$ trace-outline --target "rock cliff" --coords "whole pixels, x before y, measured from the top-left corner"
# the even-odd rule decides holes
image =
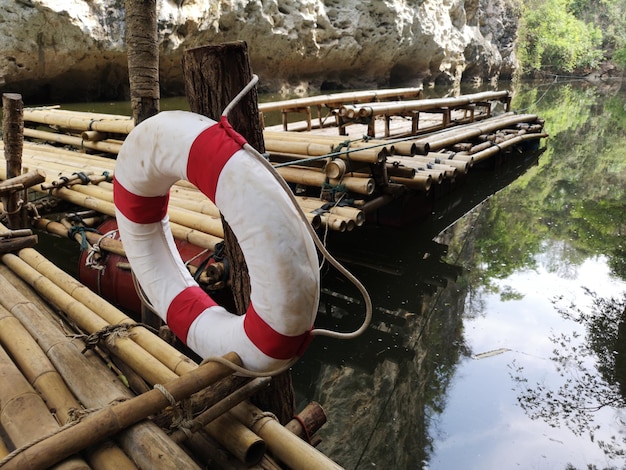
[[[183,50],[190,47],[242,39],[248,43],[253,70],[260,76],[262,89],[266,91],[294,92],[323,89],[381,87],[438,83],[452,84],[464,80],[490,80],[510,77],[517,67],[513,49],[517,28],[516,0],[158,0],[159,30],[161,45],[161,83],[164,96],[183,93],[180,61]],[[124,0],[17,0],[0,3],[0,91],[23,92],[26,101],[125,99],[128,92],[124,38]]]

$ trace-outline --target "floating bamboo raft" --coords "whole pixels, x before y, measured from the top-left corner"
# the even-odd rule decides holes
[[[305,132],[287,132],[268,129],[264,131],[266,151],[280,174],[297,189],[297,199],[313,225],[339,231],[350,231],[364,223],[370,211],[410,191],[433,192],[443,183],[452,183],[469,172],[474,165],[529,141],[544,138],[543,123],[536,115],[506,112],[492,116],[493,103],[502,102],[508,107],[511,96],[505,91],[430,100],[409,100],[402,102],[375,102],[347,105],[341,102],[371,99],[378,92],[378,98],[419,95],[419,89],[400,89],[369,93],[328,95],[262,105],[264,110],[286,110],[322,104],[340,106],[336,114],[345,115],[349,109],[367,117],[413,114],[410,129],[404,128],[403,137],[377,139],[366,136],[348,140],[345,136]],[[47,174],[46,184],[39,189],[71,202],[113,216],[111,184],[101,176],[114,174],[114,157],[132,126],[130,117],[76,112],[54,108],[25,109],[24,117],[28,124],[24,131],[26,137],[39,142],[61,144],[66,148],[30,143],[25,145],[24,166]],[[211,250],[223,236],[219,210],[192,185],[180,183],[173,188],[169,212],[175,236]],[[443,123],[425,126],[438,131],[415,134],[417,113],[445,110],[449,117]],[[87,185],[74,175],[73,182],[66,182],[74,173],[93,173]],[[453,112],[463,112],[462,116],[452,120]],[[484,108],[482,112],[474,112],[476,107]],[[66,147],[82,150],[77,153]]]

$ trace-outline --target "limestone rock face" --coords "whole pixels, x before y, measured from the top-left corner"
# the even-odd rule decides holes
[[[164,95],[182,94],[181,56],[185,48],[243,39],[247,42],[253,69],[260,77],[262,90],[288,92],[321,89],[380,87],[437,83],[458,83],[461,79],[486,80],[509,76],[515,71],[516,61],[513,53],[518,17],[514,8],[514,0],[158,0],[158,7],[161,48],[161,84]],[[125,48],[124,0],[17,0],[0,2],[0,90],[20,92],[37,100],[124,99],[128,93],[127,66]]]

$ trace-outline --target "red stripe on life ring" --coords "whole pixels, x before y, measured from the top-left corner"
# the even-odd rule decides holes
[[[220,122],[206,129],[197,136],[190,149],[187,167],[187,178],[214,202],[219,177],[223,167],[233,154],[241,149],[246,140],[240,135],[235,132],[225,118],[221,118]]]
[[[244,320],[244,329],[248,337],[264,354],[275,359],[281,360],[290,359],[296,356],[301,356],[309,345],[313,338],[309,330],[298,336],[290,336],[284,335],[276,331],[268,324],[261,317],[250,304],[246,312]]]
[[[159,222],[166,216],[169,198],[169,193],[162,196],[146,197],[137,195],[129,191],[116,179],[114,179],[114,187],[113,196],[115,205],[125,217],[135,223],[144,224]]]
[[[172,301],[169,306],[167,311],[166,322],[174,334],[186,344],[186,340],[189,328],[195,319],[205,310],[218,304],[198,286],[191,286],[180,292]]]

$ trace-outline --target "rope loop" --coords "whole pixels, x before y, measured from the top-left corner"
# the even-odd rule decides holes
[[[113,325],[107,325],[99,330],[87,335],[75,335],[74,339],[82,339],[85,344],[84,349],[80,352],[83,354],[89,350],[93,349],[104,341],[108,344],[112,345],[117,339],[127,337],[129,336],[129,330],[137,326],[143,326],[142,324],[136,323],[121,323]]]

